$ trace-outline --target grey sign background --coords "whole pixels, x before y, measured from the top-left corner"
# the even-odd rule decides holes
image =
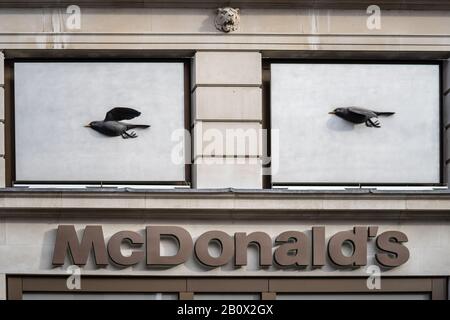
[[[174,130],[184,130],[184,79],[182,63],[149,63],[145,62],[127,63],[94,62],[90,63],[69,62],[53,63],[15,63],[15,130],[16,180],[24,181],[181,181],[185,179],[185,163],[174,163],[171,159],[171,153],[177,142],[170,140]],[[150,124],[151,128],[143,130],[136,129],[139,138],[125,140],[120,137],[107,137],[83,126],[94,120],[103,120],[107,111],[118,106],[133,108],[143,113],[139,117],[125,122],[141,124]]]
[[[440,130],[439,65],[402,64],[271,64],[271,120],[272,129],[279,130],[280,136],[278,146],[276,141],[272,141],[273,149],[279,148],[279,157],[274,153],[274,167],[278,169],[271,178],[274,183],[308,183],[335,184],[356,183],[379,184],[436,184],[440,182]],[[357,106],[379,111],[395,111],[396,115],[389,117],[381,117],[382,129],[368,128],[364,125],[354,125],[328,113],[336,107]]]

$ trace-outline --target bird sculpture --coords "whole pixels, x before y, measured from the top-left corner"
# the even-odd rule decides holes
[[[345,108],[336,108],[328,114],[333,114],[347,121],[357,124],[365,123],[367,127],[371,127],[380,128],[381,126],[379,119],[378,121],[378,116],[390,116],[395,114],[395,112],[382,112],[374,111],[362,108],[354,107],[349,107]]]
[[[138,111],[131,108],[117,107],[107,112],[104,121],[93,121],[84,127],[91,128],[96,131],[107,136],[113,137],[114,136],[122,136],[123,139],[136,138],[137,135],[134,131],[128,132],[126,131],[137,128],[143,129],[151,127],[148,125],[142,125],[125,123],[119,121],[124,120],[129,120],[139,116],[141,113]]]

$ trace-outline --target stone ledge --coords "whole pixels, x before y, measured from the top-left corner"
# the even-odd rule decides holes
[[[131,192],[120,190],[114,192],[110,190],[101,191],[97,190],[82,191],[78,190],[21,190],[3,189],[0,193],[0,216],[9,216],[58,217],[62,216],[79,217],[93,217],[116,218],[125,217],[228,219],[366,219],[438,219],[450,220],[450,191],[412,192],[373,192],[368,191],[346,192],[312,192],[277,190],[241,190],[229,189],[207,190],[138,190]]]
[[[367,51],[371,51],[373,57],[378,50],[378,55],[391,56],[399,56],[398,52],[404,52],[404,56],[417,59],[424,58],[443,58],[448,59],[450,55],[450,35],[444,35],[318,35],[311,35],[235,34],[227,36],[212,34],[108,34],[94,33],[90,34],[48,33],[14,33],[10,34],[0,33],[0,47],[6,50],[7,58],[10,50],[32,51],[37,49],[60,50],[60,52],[81,50],[130,50],[179,51],[184,52],[198,50],[210,50],[232,52],[243,51],[284,52],[284,56],[291,55],[299,55],[297,51],[312,51],[316,56],[321,54],[320,51],[356,51],[353,56],[358,55],[357,51],[364,51],[360,55],[367,55]],[[249,85],[260,85],[259,79],[254,83],[243,83],[236,79],[230,84]],[[227,82],[214,83],[217,84],[227,84]],[[270,57],[276,55],[270,53]]]
[[[82,187],[76,188],[66,187],[41,187],[37,188],[29,187],[16,187],[0,188],[0,197],[17,194],[32,195],[40,195],[44,194],[51,195],[72,195],[77,194],[81,195],[120,194],[140,194],[144,193],[150,195],[166,195],[171,197],[177,195],[191,197],[197,195],[201,196],[212,195],[219,195],[231,197],[242,196],[266,197],[268,196],[279,197],[318,196],[316,197],[327,196],[325,197],[333,196],[342,197],[346,196],[353,197],[351,196],[388,197],[395,196],[406,197],[410,196],[414,198],[421,197],[426,197],[432,199],[441,199],[447,197],[450,201],[450,189],[437,188],[432,190],[415,190],[406,188],[402,190],[383,190],[367,187],[358,188],[354,187],[341,190],[325,189],[325,187],[321,190],[297,190],[284,188],[268,189],[250,189],[228,188],[199,189],[181,188],[144,188],[112,187],[105,186],[103,187]]]
[[[166,58],[181,59],[192,58],[196,51],[191,49],[185,50],[176,49],[174,50],[160,50],[144,49],[140,50],[128,49],[123,50],[111,49],[106,50],[94,49],[71,50],[71,49],[60,50],[48,49],[34,49],[24,50],[8,49],[6,52],[8,58],[43,59],[84,59],[88,58],[93,59],[128,59],[151,58]],[[322,50],[321,51],[307,50],[298,51],[294,50],[283,51],[277,50],[262,50],[263,59],[328,59],[343,60],[347,59],[362,60],[366,59],[373,60],[429,60],[446,59],[450,56],[450,52],[440,51],[404,51],[400,50],[396,51],[354,51],[340,50],[336,51]]]

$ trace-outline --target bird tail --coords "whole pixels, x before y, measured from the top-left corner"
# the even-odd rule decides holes
[[[148,128],[151,126],[149,125],[141,125],[129,124],[131,125],[127,125],[127,130],[138,128],[143,129]]]
[[[376,112],[374,113],[378,116],[390,116],[395,114],[395,112]]]

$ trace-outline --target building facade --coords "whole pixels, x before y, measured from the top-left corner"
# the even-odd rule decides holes
[[[110,1],[0,1],[0,187],[0,299],[93,298],[179,299],[301,299],[318,298],[449,299],[450,275],[450,193],[448,189],[448,139],[450,91],[450,3],[443,1],[381,1],[375,6],[369,1],[240,1]],[[136,107],[143,115],[130,121],[151,127],[134,129],[118,137],[105,137],[84,126],[114,107]],[[382,128],[369,124],[352,125],[328,113],[339,107],[357,106],[396,114],[378,117]]]

